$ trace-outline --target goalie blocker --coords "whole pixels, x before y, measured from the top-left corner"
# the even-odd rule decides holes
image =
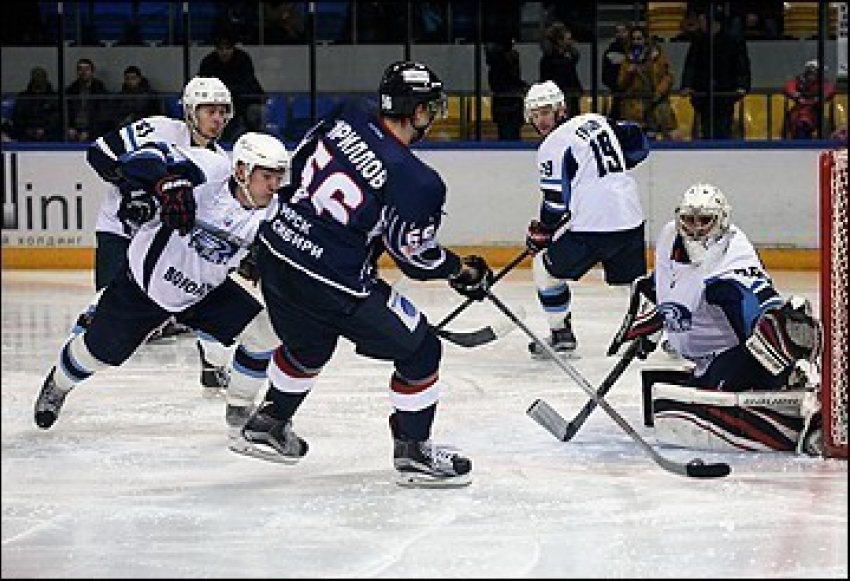
[[[672,370],[644,370],[642,374],[644,423],[648,427],[654,427],[657,442],[675,446],[712,451],[777,451],[801,453],[814,456],[823,455],[819,390],[815,387],[774,391],[723,392],[686,386],[688,372]]]

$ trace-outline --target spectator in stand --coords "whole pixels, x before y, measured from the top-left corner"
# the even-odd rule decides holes
[[[621,115],[621,99],[618,79],[621,66],[626,57],[626,47],[629,37],[629,28],[625,23],[620,23],[616,26],[614,38],[603,54],[603,58],[601,76],[602,82],[610,92],[611,99],[608,116],[615,119],[619,119]]]
[[[729,4],[732,31],[743,36],[749,40],[778,39],[781,34],[781,23],[784,17],[784,3],[776,0],[745,0],[747,1],[731,2]]]
[[[95,76],[95,65],[89,58],[81,58],[77,61],[76,68],[77,78],[65,90],[67,100],[68,120],[68,126],[66,136],[68,141],[77,142],[91,142],[109,129],[107,117],[109,93],[102,81]]]
[[[231,93],[234,104],[234,116],[219,140],[233,143],[245,131],[257,131],[261,124],[265,93],[256,76],[253,61],[248,53],[235,45],[235,38],[230,31],[222,31],[217,37],[214,50],[203,58],[200,64],[198,76],[207,77],[216,77],[224,83]]]
[[[486,62],[489,68],[488,73],[488,80],[492,94],[492,118],[497,126],[498,140],[520,140],[522,127],[524,123],[524,96],[529,85],[522,79],[520,59],[519,54],[514,45],[516,40],[511,37],[506,37],[501,40],[488,45],[486,53]]]
[[[303,13],[304,5],[300,2],[264,1],[262,5],[264,29],[264,43],[275,45],[305,44],[306,40],[306,32]]]
[[[215,18],[213,25],[213,37],[217,38],[224,34],[232,38],[234,43],[252,44],[258,44],[259,38],[259,18],[260,6],[256,1],[246,0],[229,0],[218,2],[218,14]]]
[[[47,71],[42,67],[36,66],[31,69],[30,79],[25,90],[16,95],[12,116],[11,137],[20,141],[61,141],[60,112],[58,95],[49,80]]]
[[[147,78],[143,76],[139,67],[131,64],[124,70],[124,79],[120,93],[120,97],[116,103],[115,112],[115,123],[120,127],[146,117],[162,114],[162,107],[158,96],[151,86]]]
[[[563,23],[556,21],[547,29],[543,44],[543,53],[539,62],[539,81],[544,82],[550,80],[554,82],[566,97],[568,114],[571,116],[578,115],[580,111],[579,103],[583,88],[577,70],[577,65],[580,58],[580,53],[573,43],[572,31]]]
[[[638,124],[650,138],[659,137],[670,139],[673,132],[677,130],[677,121],[669,99],[669,95],[673,85],[673,80],[668,59],[659,46],[648,37],[646,28],[635,26],[630,31],[626,57],[620,68],[618,82],[622,97],[621,118]]]
[[[829,129],[822,125],[822,110],[833,98],[835,94],[835,88],[833,84],[825,79],[823,85],[823,108],[820,99],[821,87],[819,81],[820,68],[818,60],[810,60],[805,63],[803,71],[793,79],[788,81],[785,85],[784,90],[785,97],[792,104],[785,114],[784,135],[785,139],[809,139],[829,136]],[[822,134],[818,134],[821,127]]]
[[[541,22],[544,32],[555,22],[565,23],[571,31],[576,42],[596,42],[595,28],[596,10],[596,0],[556,0],[542,3],[543,16]],[[579,111],[572,111],[570,115],[577,115]]]
[[[699,119],[700,135],[703,139],[732,139],[735,104],[749,92],[751,87],[751,76],[750,61],[746,43],[742,37],[730,33],[725,26],[725,14],[719,5],[712,12],[714,18],[711,38],[709,34],[707,16],[700,14],[701,30],[695,34],[686,54],[682,77],[681,94],[690,97],[691,103]],[[710,87],[713,94],[710,99]]]

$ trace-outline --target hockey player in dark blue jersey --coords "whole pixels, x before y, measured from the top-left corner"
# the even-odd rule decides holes
[[[378,276],[377,259],[385,250],[404,273],[416,280],[445,279],[460,294],[482,301],[492,280],[492,272],[481,256],[460,257],[436,241],[447,190],[440,176],[411,152],[409,145],[423,138],[437,117],[446,115],[446,99],[441,82],[427,66],[412,62],[395,62],[385,71],[378,90],[379,104],[359,100],[342,105],[307,134],[294,154],[292,189],[283,192],[279,211],[261,227],[258,263],[262,291],[274,329],[281,341],[267,370],[271,384],[262,404],[243,428],[242,437],[231,443],[231,450],[275,462],[295,462],[307,453],[307,444],[292,431],[292,418],[334,352],[340,336],[352,341],[360,355],[395,363],[390,385],[390,426],[394,442],[394,465],[400,475],[399,484],[411,486],[458,486],[470,483],[471,461],[455,449],[431,443],[431,429],[440,392],[439,368],[442,346],[423,313]]]

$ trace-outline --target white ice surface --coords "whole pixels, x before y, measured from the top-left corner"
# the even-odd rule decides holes
[[[848,463],[786,454],[717,454],[659,447],[660,454],[683,463],[694,457],[730,463],[733,474],[720,480],[700,480],[666,473],[599,408],[571,443],[558,442],[524,414],[532,400],[542,396],[569,419],[589,397],[553,362],[531,361],[526,353],[527,339],[519,329],[485,348],[465,349],[445,344],[442,376],[445,386],[434,429],[434,439],[461,447],[473,459],[474,481],[467,489],[410,491],[394,484],[387,421],[389,364],[357,357],[344,342],[295,418],[295,430],[311,443],[310,453],[296,466],[275,465],[227,451],[222,401],[201,398],[194,341],[184,338],[171,345],[144,345],[124,367],[100,373],[71,393],[56,425],[47,432],[34,427],[32,403],[75,317],[92,296],[90,272],[2,272],[2,577],[246,577],[505,578],[509,577],[848,578]],[[582,358],[570,363],[595,386],[616,361],[603,355],[626,306],[626,294],[605,287],[596,271],[574,286],[574,322]],[[657,352],[648,363],[633,363],[606,399],[654,446],[652,431],[641,424],[639,367],[671,364],[666,355]],[[529,271],[520,269],[493,288],[510,307],[525,310],[530,328],[543,336],[546,324],[535,302]],[[407,293],[434,323],[462,302],[444,283],[411,283]],[[779,288],[817,300],[816,274],[774,273]],[[468,309],[450,327],[464,331],[500,320],[501,314],[487,302]]]

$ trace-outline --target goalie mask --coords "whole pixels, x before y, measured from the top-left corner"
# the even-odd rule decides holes
[[[234,111],[231,93],[225,84],[219,79],[215,77],[195,77],[186,84],[181,100],[183,108],[185,121],[192,131],[208,139],[209,137],[201,134],[199,122],[197,115],[197,108],[202,105],[224,105],[226,108],[225,127],[233,117]]]
[[[417,133],[415,141],[421,140],[435,119],[444,119],[447,115],[447,98],[443,88],[443,84],[433,71],[423,64],[410,61],[399,61],[390,65],[384,73],[378,89],[379,105],[381,116],[398,119],[410,118]],[[415,126],[416,109],[420,105],[425,105],[429,113],[429,122],[423,126]]]
[[[702,262],[710,248],[728,233],[730,226],[730,207],[723,192],[713,185],[702,183],[698,183],[687,189],[675,211],[676,228],[683,241],[685,248],[692,263],[697,264]]]
[[[242,135],[234,145],[232,156],[232,164],[233,176],[253,208],[259,207],[250,191],[249,185],[252,173],[257,168],[262,168],[273,171],[281,172],[283,182],[287,180],[291,163],[289,152],[282,142],[271,135],[253,132],[249,132]],[[238,170],[240,165],[244,165],[244,173],[240,174]]]

